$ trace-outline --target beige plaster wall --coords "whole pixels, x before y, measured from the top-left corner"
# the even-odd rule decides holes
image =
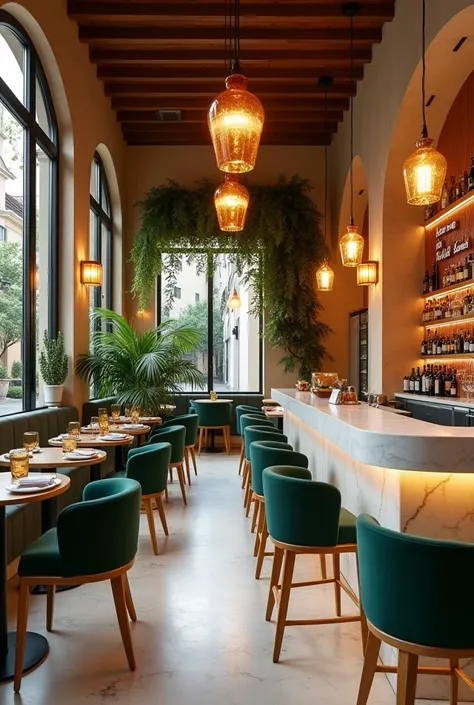
[[[104,97],[103,86],[97,79],[95,67],[89,63],[87,47],[79,42],[77,25],[66,17],[66,3],[62,0],[22,0],[21,4],[0,1],[0,7],[9,12],[22,24],[34,42],[43,64],[52,94],[59,123],[60,156],[60,328],[64,334],[68,352],[73,360],[78,353],[89,349],[88,290],[80,284],[80,261],[89,257],[89,186],[91,165],[94,153],[98,147],[105,164],[114,208],[115,266],[114,299],[116,308],[122,309],[122,231],[121,200],[124,145],[115,114],[111,109],[109,99]],[[71,369],[65,392],[65,402],[81,406],[88,393],[84,385],[76,379]]]
[[[359,155],[366,175],[369,209],[370,259],[380,260],[380,283],[369,292],[370,373],[369,388],[391,394],[400,389],[401,379],[408,369],[417,362],[421,332],[419,324],[421,308],[420,285],[423,275],[423,211],[406,204],[402,172],[403,160],[414,150],[414,141],[419,138],[421,124],[419,90],[420,82],[420,24],[421,4],[412,0],[397,0],[395,20],[384,27],[382,43],[373,49],[373,62],[367,67],[354,104],[355,112],[354,127],[355,153]],[[462,84],[474,67],[474,42],[470,37],[457,54],[451,50],[474,22],[474,5],[467,0],[430,0],[427,4],[427,96],[433,94],[437,96],[427,111],[430,136],[437,139],[448,110]],[[349,161],[349,120],[347,115],[331,147],[331,206],[333,216],[336,220],[341,213]],[[339,235],[344,231],[345,222],[340,220]]]
[[[125,224],[127,256],[139,226],[139,211],[134,205],[151,187],[163,183],[170,178],[191,186],[195,180],[205,177],[218,181],[219,176],[212,147],[160,147],[127,147],[125,158],[124,191]],[[334,332],[327,340],[327,349],[335,361],[325,363],[325,369],[335,369],[346,376],[348,369],[348,312],[361,306],[362,295],[355,283],[355,274],[340,267],[338,257],[334,256],[336,276],[336,287],[333,292],[322,294],[320,299],[325,308],[322,318],[331,326]],[[321,208],[323,200],[324,177],[323,148],[317,147],[260,147],[256,169],[247,177],[253,183],[271,183],[282,173],[290,176],[296,172],[309,179],[314,188],[312,194],[316,204]],[[271,387],[293,386],[297,374],[286,375],[277,364],[282,352],[265,346],[264,363],[265,393],[269,393]],[[134,316],[136,312],[134,301],[127,299],[127,315]],[[129,290],[132,276],[131,265],[127,265],[126,282]],[[155,320],[154,302],[151,303],[148,320]]]

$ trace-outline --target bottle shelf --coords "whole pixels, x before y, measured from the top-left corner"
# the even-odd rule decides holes
[[[426,328],[436,328],[445,327],[463,322],[474,321],[474,312],[460,316],[448,318],[443,318],[432,321],[426,322],[422,322],[421,325]]]
[[[441,289],[421,295],[426,300],[432,299],[441,298],[451,293],[461,291],[470,288],[474,288],[474,279],[470,278],[472,279],[465,280]]]
[[[444,353],[446,354],[432,355],[420,355],[420,359],[429,360],[453,360],[470,359],[474,358],[474,353],[464,353],[454,354]]]
[[[470,201],[474,200],[474,191],[471,190],[460,198],[448,205],[448,207],[437,213],[423,223],[423,227],[432,227],[439,221],[443,220],[451,214],[455,212],[466,205]]]

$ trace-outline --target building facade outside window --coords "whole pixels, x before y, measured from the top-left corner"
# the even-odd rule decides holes
[[[57,256],[58,252],[58,132],[54,109],[44,72],[33,44],[23,28],[5,11],[0,10],[0,364],[0,375],[15,379],[10,382],[0,382],[0,416],[43,406],[42,381],[39,376],[38,359],[44,331],[56,336],[58,324]]]

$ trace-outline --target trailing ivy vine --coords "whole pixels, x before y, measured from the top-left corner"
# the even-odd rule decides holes
[[[308,377],[311,371],[319,368],[327,352],[323,343],[331,328],[319,320],[320,306],[315,287],[315,271],[328,252],[320,226],[321,217],[309,194],[311,186],[307,180],[295,175],[290,178],[280,177],[274,185],[249,186],[251,198],[245,229],[242,233],[225,233],[219,230],[213,200],[214,185],[207,181],[198,182],[192,190],[172,181],[150,190],[139,204],[141,212],[141,227],[134,242],[130,258],[134,266],[133,292],[141,309],[146,309],[155,287],[156,278],[163,270],[166,278],[164,306],[170,309],[180,258],[184,253],[188,262],[195,261],[199,267],[213,266],[218,253],[225,252],[254,293],[252,313],[264,313],[264,336],[271,346],[284,348],[285,353],[280,362],[287,372],[297,369],[300,375]]]

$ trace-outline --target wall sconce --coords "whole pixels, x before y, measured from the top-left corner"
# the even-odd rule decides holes
[[[362,263],[358,265],[357,270],[357,284],[360,286],[366,286],[375,285],[378,281],[378,261],[368,261]]]
[[[241,300],[237,291],[238,290],[234,288],[232,293],[227,302],[227,304],[228,308],[232,310],[236,310],[240,308],[241,306]]]
[[[81,284],[88,286],[102,286],[102,264],[97,261],[81,261]]]

